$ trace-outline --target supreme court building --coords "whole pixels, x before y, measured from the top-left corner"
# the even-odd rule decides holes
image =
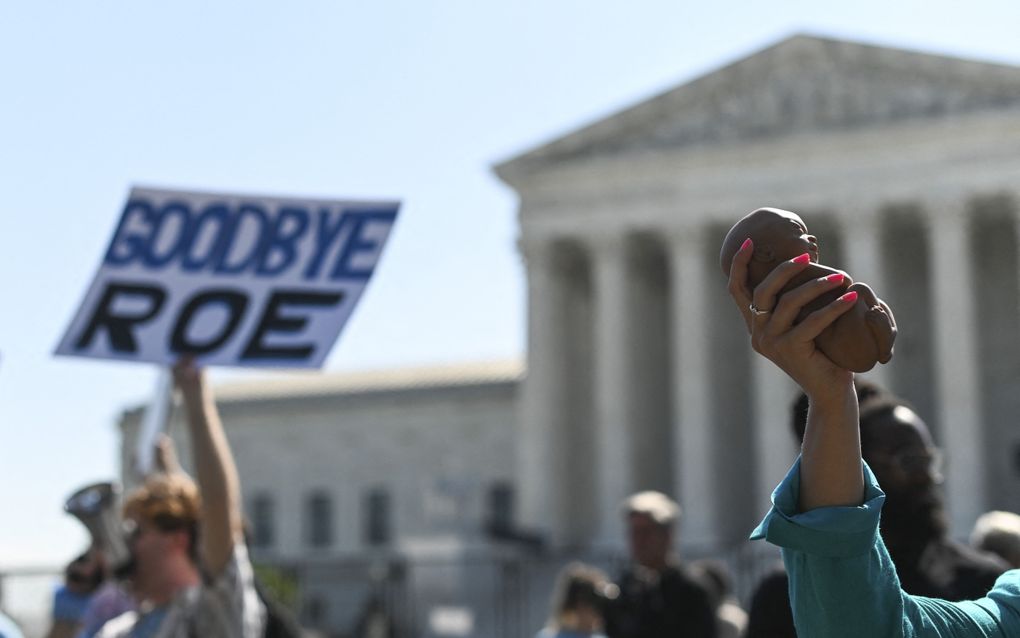
[[[772,364],[753,353],[717,260],[722,238],[733,222],[757,207],[772,206],[797,211],[819,239],[822,263],[843,269],[870,286],[893,307],[900,329],[893,361],[866,374],[911,400],[930,425],[947,458],[947,493],[955,535],[967,533],[977,515],[992,507],[1020,511],[1020,333],[1017,244],[1020,224],[1020,68],[814,37],[796,36],[498,165],[495,172],[520,195],[520,245],[528,280],[527,374],[521,393],[517,473],[524,526],[544,530],[560,546],[618,545],[623,539],[618,503],[636,489],[658,489],[677,496],[683,505],[682,544],[713,552],[745,540],[796,453],[788,413],[796,389]]]
[[[298,375],[216,389],[244,487],[256,561],[295,575],[305,624],[337,633],[350,630],[378,592],[397,620],[421,628],[432,611],[470,607],[476,636],[520,636],[543,624],[555,573],[564,561],[577,557],[607,568],[626,551],[619,503],[634,490],[657,489],[677,497],[684,509],[679,542],[688,558],[710,555],[728,558],[744,595],[755,581],[746,540],[796,453],[788,417],[796,388],[771,363],[754,354],[718,262],[719,247],[729,226],[756,207],[773,206],[799,212],[820,241],[821,261],[868,283],[893,309],[900,329],[892,362],[865,374],[914,402],[945,452],[948,502],[955,536],[966,535],[978,514],[993,508],[1020,511],[1020,239],[1020,68],[798,35],[496,166],[496,172],[520,197],[520,247],[528,285],[528,340],[525,366],[518,362],[362,375]],[[140,413],[127,413],[122,421],[125,466],[129,461]],[[189,456],[182,425],[171,427],[186,462]]]

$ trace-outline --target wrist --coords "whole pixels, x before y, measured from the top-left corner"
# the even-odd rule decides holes
[[[853,374],[848,372],[843,378],[833,379],[829,382],[810,389],[804,389],[810,404],[814,409],[822,412],[841,411],[846,408],[848,401],[852,400],[856,403],[856,391]]]

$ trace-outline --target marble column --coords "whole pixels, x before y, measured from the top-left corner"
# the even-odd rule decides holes
[[[595,346],[594,364],[595,416],[597,429],[598,495],[599,520],[597,542],[602,546],[622,546],[623,530],[619,507],[623,499],[632,492],[634,482],[629,429],[632,412],[631,373],[631,305],[628,298],[629,266],[625,239],[621,236],[600,236],[591,240],[594,280],[595,316],[594,320]]]
[[[848,207],[849,215],[844,215],[838,219],[844,242],[845,259],[848,273],[855,281],[868,284],[880,298],[889,294],[884,276],[885,264],[881,252],[880,230],[878,217],[879,211],[877,207],[865,204]],[[877,364],[873,369],[864,374],[869,380],[891,389],[888,365]]]
[[[556,470],[564,465],[559,457],[563,451],[556,432],[562,426],[568,408],[565,404],[570,373],[565,368],[565,315],[563,301],[568,280],[557,266],[554,243],[550,241],[528,241],[521,244],[528,276],[528,337],[527,374],[522,385],[520,430],[518,444],[518,475],[520,479],[520,515],[523,526],[548,534],[554,545],[565,541],[568,526],[563,519],[565,508],[564,483]]]
[[[762,515],[768,511],[772,492],[787,473],[798,450],[797,440],[790,427],[792,402],[797,395],[798,388],[794,382],[774,364],[764,357],[754,353],[752,358],[754,391],[752,435],[754,440],[754,491],[753,508]]]
[[[953,536],[959,536],[968,532],[977,516],[983,512],[985,500],[982,464],[983,434],[977,358],[976,324],[973,285],[973,265],[971,257],[965,203],[961,201],[939,202],[926,205],[927,219],[931,242],[929,272],[933,282],[933,308],[931,314],[934,325],[936,397],[937,410],[947,462],[946,473],[946,490]]]
[[[706,239],[703,227],[674,232],[669,238],[670,294],[671,319],[673,324],[672,367],[674,374],[673,407],[674,477],[674,492],[684,509],[680,541],[696,547],[710,546],[716,538],[717,520],[715,509],[718,504],[712,490],[705,488],[713,484],[712,474],[716,467],[712,460],[712,404],[708,369],[713,364],[709,348],[710,321],[706,311],[707,286],[711,280],[718,279],[718,273],[709,269],[703,254]]]

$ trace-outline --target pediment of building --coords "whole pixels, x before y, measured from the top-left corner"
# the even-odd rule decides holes
[[[729,144],[804,133],[848,130],[910,120],[940,118],[983,111],[1020,110],[1020,67],[1009,66],[811,36],[797,35],[544,145],[499,165],[496,171],[505,178],[511,174],[577,158],[641,150]]]

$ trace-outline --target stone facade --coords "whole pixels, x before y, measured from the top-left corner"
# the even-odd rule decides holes
[[[805,36],[800,35],[497,166],[496,171],[520,196],[521,239],[529,286],[528,375],[522,392],[519,473],[525,524],[546,521],[552,538],[563,545],[621,543],[616,506],[632,490],[656,488],[678,495],[685,508],[683,545],[710,551],[739,544],[768,505],[768,496],[795,454],[787,416],[794,391],[787,379],[749,349],[742,323],[726,293],[716,255],[730,224],[757,207],[774,206],[800,212],[820,241],[823,261],[869,283],[896,311],[900,332],[894,361],[867,374],[915,402],[947,452],[947,490],[954,532],[963,535],[979,513],[991,507],[1020,510],[1020,431],[1014,426],[1020,403],[1017,238],[1020,186],[1020,69]]]

